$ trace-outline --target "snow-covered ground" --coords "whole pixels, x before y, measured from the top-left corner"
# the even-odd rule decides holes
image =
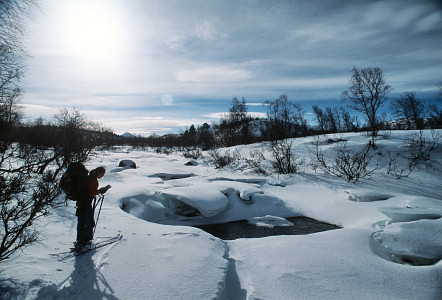
[[[49,254],[66,251],[75,239],[76,233],[75,203],[55,209],[49,216],[37,222],[42,241],[30,246],[17,256],[1,263],[0,282],[1,298],[50,299],[442,299],[442,163],[441,152],[432,154],[432,169],[420,165],[410,176],[399,179],[386,173],[388,158],[387,151],[404,151],[404,142],[407,132],[393,132],[386,139],[378,138],[378,149],[373,160],[379,167],[369,180],[364,179],[354,184],[332,176],[322,174],[306,167],[296,174],[263,176],[252,172],[239,162],[224,170],[218,170],[202,159],[192,164],[186,164],[189,160],[178,154],[168,155],[122,148],[100,154],[87,164],[88,169],[103,165],[108,171],[100,181],[101,186],[112,185],[105,198],[96,232],[96,240],[122,233],[122,241],[64,261],[59,261]],[[304,216],[341,226],[340,229],[305,235],[294,235],[224,241],[190,225],[221,223],[236,220],[247,219],[261,226],[291,225],[282,218]],[[293,145],[300,157],[310,158],[312,137],[296,139]],[[367,137],[355,133],[339,136],[348,139],[348,147],[360,147],[368,141]],[[245,156],[252,150],[263,149],[259,144],[238,147],[238,151]],[[120,160],[133,160],[138,168],[118,167]],[[187,217],[176,215],[177,211],[191,213]],[[324,150],[334,145],[323,144]],[[192,214],[197,208],[201,215]]]

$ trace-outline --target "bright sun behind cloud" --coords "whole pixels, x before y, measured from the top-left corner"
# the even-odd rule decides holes
[[[110,59],[115,57],[123,50],[124,44],[124,31],[121,18],[118,13],[118,9],[112,2],[100,1],[80,1],[72,2],[65,11],[61,26],[62,38],[61,44],[70,55],[87,59]]]

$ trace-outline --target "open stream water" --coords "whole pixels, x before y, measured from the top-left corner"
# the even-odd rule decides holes
[[[339,229],[340,227],[313,219],[306,217],[291,217],[286,219],[294,225],[286,226],[275,226],[271,227],[267,226],[259,226],[252,224],[245,220],[231,222],[220,224],[201,225],[193,226],[203,230],[223,240],[233,240],[241,238],[259,238],[268,236],[283,235],[302,235],[320,232],[330,230]]]

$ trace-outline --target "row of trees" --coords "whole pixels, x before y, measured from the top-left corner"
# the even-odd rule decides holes
[[[350,88],[342,93],[342,99],[347,106],[319,108],[316,104],[312,107],[317,126],[309,126],[305,117],[305,113],[300,105],[289,100],[287,95],[282,95],[275,100],[266,101],[267,113],[267,118],[261,119],[253,118],[248,112],[248,108],[245,99],[233,98],[229,112],[217,123],[210,125],[206,123],[198,127],[191,124],[190,128],[179,134],[172,134],[161,136],[152,136],[143,140],[139,138],[137,143],[157,147],[173,147],[188,148],[197,147],[207,150],[220,146],[225,147],[263,141],[274,141],[289,138],[316,134],[359,131],[368,131],[371,138],[371,145],[375,146],[375,139],[380,129],[409,129],[442,128],[442,110],[436,105],[426,105],[424,101],[418,99],[415,92],[406,92],[397,99],[393,100],[390,107],[392,114],[398,121],[387,121],[385,115],[379,113],[381,107],[385,106],[391,87],[385,82],[382,70],[378,68],[368,68],[360,69],[353,67],[351,76]],[[357,112],[364,117],[363,121],[352,115],[348,108]],[[439,85],[438,100],[442,100],[441,84]]]

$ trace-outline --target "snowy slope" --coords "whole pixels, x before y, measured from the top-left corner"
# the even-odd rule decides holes
[[[66,251],[76,238],[76,223],[74,203],[53,210],[49,217],[37,221],[42,240],[11,259],[1,263],[0,282],[1,298],[52,299],[346,299],[442,299],[442,210],[441,153],[434,153],[433,168],[419,167],[407,178],[398,179],[386,173],[386,156],[378,153],[376,162],[379,166],[372,179],[350,184],[338,178],[314,172],[307,167],[298,174],[261,176],[241,167],[242,171],[229,169],[217,170],[203,159],[195,166],[186,166],[188,160],[177,154],[167,155],[119,148],[113,151],[101,153],[88,163],[88,169],[103,165],[108,171],[99,184],[113,186],[106,195],[96,232],[96,240],[121,233],[125,236],[122,241],[75,258],[59,261],[48,254]],[[248,218],[253,222],[273,222],[282,218],[301,215],[339,225],[341,229],[306,235],[272,237],[223,241],[199,229],[185,225],[220,223]],[[388,139],[379,139],[379,153],[401,148],[408,132],[393,132]],[[298,154],[308,160],[311,155],[311,138],[300,138],[294,142]],[[345,134],[349,147],[359,147],[368,140],[360,134]],[[136,169],[117,167],[122,159],[132,159],[137,165]],[[239,152],[245,154],[262,146],[257,144],[237,147]],[[200,210],[201,215],[179,216],[177,210]]]

